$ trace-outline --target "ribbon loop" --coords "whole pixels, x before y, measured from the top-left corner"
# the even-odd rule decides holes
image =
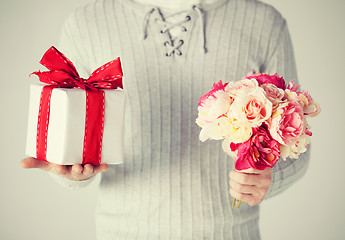
[[[46,51],[40,62],[43,66],[47,67],[51,71],[45,71],[43,72],[39,71],[31,73],[37,75],[42,83],[46,83],[52,85],[57,85],[60,87],[65,87],[69,88],[74,87],[84,89],[110,89],[123,88],[122,81],[122,77],[123,75],[121,66],[120,59],[118,58],[105,64],[93,72],[88,79],[84,79],[80,77],[75,67],[72,62],[54,47],[52,47]]]
[[[59,70],[64,71],[69,74],[76,77],[79,77],[79,74],[78,74],[76,69],[72,62],[62,53],[58,51],[53,45],[50,49],[48,49],[42,58],[40,62],[40,64],[41,64],[46,67],[50,70]]]

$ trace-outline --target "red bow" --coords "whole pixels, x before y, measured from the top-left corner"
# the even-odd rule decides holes
[[[42,72],[40,71],[31,73],[38,76],[41,82],[46,83],[52,85],[56,85],[60,87],[71,88],[80,88],[85,90],[88,89],[110,89],[123,88],[122,81],[122,77],[123,75],[119,58],[105,64],[93,72],[88,79],[84,79],[80,77],[77,71],[72,62],[54,47],[53,46],[46,51],[40,62],[43,65],[51,71],[46,71]]]

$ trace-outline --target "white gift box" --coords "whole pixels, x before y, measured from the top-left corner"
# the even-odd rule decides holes
[[[47,151],[46,155],[47,161],[58,164],[63,165],[81,164],[83,159],[83,151],[85,124],[86,104],[86,92],[78,88],[55,88],[52,92],[50,106],[50,115],[47,136]],[[105,110],[104,127],[101,157],[101,163],[114,164],[119,164],[123,162],[124,136],[125,93],[122,89],[116,89],[114,90],[104,90],[105,94]],[[37,126],[41,92],[44,85],[39,84],[35,84],[30,86],[30,98],[27,137],[26,150],[26,154],[36,158],[36,144]]]

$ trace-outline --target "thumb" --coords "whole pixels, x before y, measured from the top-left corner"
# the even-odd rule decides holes
[[[51,166],[52,165],[48,162],[47,162],[31,157],[24,159],[20,162],[21,167],[24,168],[37,168],[45,170],[49,170],[49,169]]]

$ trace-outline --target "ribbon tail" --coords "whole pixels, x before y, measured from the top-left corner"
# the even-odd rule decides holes
[[[48,130],[50,114],[50,103],[51,99],[52,91],[57,86],[47,85],[49,86],[44,86],[41,92],[40,103],[38,118],[37,128],[36,145],[36,158],[45,161],[47,161],[46,155],[47,151],[47,144]]]
[[[104,91],[100,90],[91,90],[87,89],[86,92],[86,105],[85,128],[84,136],[83,159],[82,164],[88,164],[97,165],[101,164],[102,143],[104,127],[105,105],[105,95]]]
[[[55,71],[45,71],[43,72],[39,71],[31,73],[29,76],[34,75],[38,76],[40,81],[41,82],[52,85],[58,85],[61,87],[69,88],[71,87],[75,87],[78,82],[73,79],[73,75],[72,77],[68,72],[57,70]]]

